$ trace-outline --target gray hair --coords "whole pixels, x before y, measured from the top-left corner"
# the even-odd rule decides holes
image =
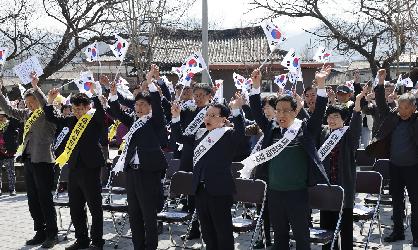
[[[410,93],[405,93],[403,94],[399,97],[398,102],[403,102],[407,101],[408,102],[412,105],[415,106],[416,104],[416,99],[414,95]]]

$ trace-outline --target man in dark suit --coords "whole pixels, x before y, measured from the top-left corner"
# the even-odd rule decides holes
[[[178,141],[189,144],[194,146],[193,169],[193,189],[198,217],[201,224],[202,235],[208,250],[223,249],[234,249],[234,242],[232,228],[232,222],[231,209],[233,201],[233,195],[235,192],[235,187],[231,171],[231,165],[236,148],[238,143],[245,134],[244,120],[240,112],[243,101],[241,96],[237,95],[235,100],[231,102],[233,117],[234,129],[227,130],[224,126],[227,119],[230,113],[229,109],[223,104],[211,104],[205,116],[204,121],[206,129],[204,129],[205,133],[201,137],[193,135],[184,136],[179,122],[180,116],[180,109],[177,105],[173,105],[172,111],[173,117],[172,132]],[[213,145],[204,154],[196,161],[197,151],[201,149],[200,145],[207,141]],[[222,128],[226,130],[222,136],[216,141],[214,141],[216,137],[211,135],[217,131],[222,131]]]
[[[418,173],[418,115],[416,111],[416,99],[412,94],[406,93],[400,96],[397,109],[390,110],[385,98],[384,80],[386,76],[386,71],[382,69],[378,71],[379,83],[375,90],[376,104],[381,116],[383,123],[378,132],[376,137],[372,139],[372,143],[365,149],[369,154],[377,158],[384,158],[390,160],[390,187],[393,203],[393,218],[394,224],[393,231],[388,237],[384,237],[386,242],[394,242],[400,240],[404,240],[403,213],[403,202],[404,186],[406,186],[410,200],[411,206],[411,229],[413,238],[412,247],[418,247],[418,184],[416,180]]]
[[[161,149],[159,138],[161,131],[165,131],[165,122],[163,109],[161,105],[161,98],[153,81],[153,79],[158,68],[152,66],[151,71],[146,75],[150,93],[140,93],[135,96],[135,114],[128,115],[121,111],[116,90],[116,86],[112,83],[109,104],[113,114],[118,119],[130,129],[127,135],[126,156],[121,155],[125,161],[120,163],[127,175],[127,188],[128,210],[129,217],[132,233],[132,240],[134,245],[134,249],[143,249],[152,250],[156,249],[158,245],[157,216],[162,173],[167,167],[167,163],[164,155]],[[140,127],[135,127],[135,122],[146,122]]]
[[[199,112],[206,108],[210,101],[212,97],[212,88],[210,84],[204,83],[198,83],[193,86],[193,95],[194,105],[187,107],[183,110],[181,110],[180,117],[180,123],[183,132],[195,118]],[[189,143],[188,141],[183,142],[175,141],[180,144],[181,142],[182,146],[180,164],[179,171],[193,172],[193,155],[194,145]],[[189,235],[188,240],[196,239],[200,237],[199,225],[197,220],[193,222],[191,231]],[[188,197],[187,204],[184,209],[192,213],[195,209],[193,197]],[[199,127],[204,127],[203,122]],[[185,234],[181,237],[185,240]]]
[[[56,212],[54,207],[53,198],[51,191],[54,187],[54,155],[51,146],[53,142],[56,128],[54,124],[46,120],[45,115],[42,111],[42,106],[46,103],[46,99],[40,90],[37,85],[39,81],[36,74],[32,74],[32,89],[26,91],[24,96],[25,102],[27,108],[23,109],[14,108],[9,104],[4,95],[0,93],[0,107],[9,116],[26,123],[27,133],[24,137],[18,153],[22,155],[25,171],[25,181],[27,188],[28,204],[30,213],[34,221],[34,229],[36,233],[34,237],[26,242],[26,245],[37,245],[42,243],[42,248],[52,248],[58,241],[57,235],[58,231],[56,219]],[[40,115],[33,121],[36,114]],[[31,119],[33,123],[29,125]]]
[[[101,167],[105,164],[100,141],[103,131],[104,110],[98,97],[93,97],[95,112],[91,107],[91,100],[86,94],[80,93],[73,95],[70,100],[74,116],[64,117],[56,113],[52,105],[53,101],[58,94],[58,89],[52,89],[48,95],[48,101],[49,105],[44,105],[44,111],[47,119],[52,122],[60,126],[65,126],[69,128],[70,138],[73,136],[72,131],[81,129],[78,122],[89,114],[91,118],[75,145],[74,149],[68,155],[67,163],[69,168],[69,176],[68,189],[71,219],[75,229],[76,242],[67,248],[69,250],[88,248],[91,239],[90,249],[102,249],[104,244],[103,235],[103,217],[100,174]],[[86,202],[92,217],[92,223],[91,227],[90,238],[88,237],[87,218],[85,207]],[[62,162],[59,160],[66,152],[64,149],[64,153],[57,158],[57,162]],[[66,145],[66,150],[69,146],[70,139]],[[91,92],[95,94],[93,86]]]
[[[296,242],[297,249],[310,249],[309,236],[309,220],[308,187],[320,183],[327,183],[324,169],[318,155],[314,140],[320,133],[322,121],[325,112],[327,101],[325,87],[325,80],[332,68],[328,66],[315,74],[318,89],[315,110],[309,120],[298,121],[301,125],[294,138],[281,152],[264,165],[268,167],[268,195],[270,215],[274,231],[274,249],[289,249],[289,224],[291,225]],[[275,120],[269,120],[263,115],[260,96],[261,73],[257,68],[252,74],[253,85],[250,95],[250,105],[255,119],[264,134],[262,150],[282,139],[289,128],[296,122],[297,110],[297,102],[293,96],[286,95],[279,97],[276,107],[276,115]]]

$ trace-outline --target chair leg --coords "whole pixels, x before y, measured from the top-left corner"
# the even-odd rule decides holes
[[[69,225],[66,232],[63,236],[63,239],[66,240],[68,239],[68,234],[69,236],[72,224],[72,221],[70,221]]]
[[[382,243],[382,230],[380,216],[380,210],[377,216],[377,220],[379,231],[379,242],[381,246]]]
[[[62,223],[62,222],[61,207],[58,207],[57,211],[58,209],[58,215],[60,227],[62,229],[63,228]]]
[[[187,239],[191,231],[192,226],[193,222],[197,219],[197,214],[196,209],[195,209],[192,215],[192,217],[189,221],[186,233],[185,238],[183,241],[182,249],[185,249],[187,241],[189,240]]]
[[[172,244],[174,247],[176,244],[176,243],[173,238],[172,233],[171,223],[168,223],[168,225],[169,237]]]

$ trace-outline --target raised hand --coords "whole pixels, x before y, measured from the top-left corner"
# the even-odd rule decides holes
[[[379,69],[377,75],[379,82],[378,84],[381,85],[383,85],[386,78],[386,76],[387,74],[385,69]]]
[[[328,88],[330,89],[327,89],[327,94],[329,102],[333,105],[336,103],[336,95],[332,88]]]
[[[99,83],[104,86],[107,87],[109,87],[109,80],[107,76],[105,75],[101,75],[99,78]]]
[[[329,65],[325,66],[323,66],[321,70],[317,72],[316,71],[315,77],[315,81],[318,89],[322,89],[325,88],[325,81],[326,79],[329,75],[331,71],[332,67]]]
[[[366,97],[366,101],[369,102],[371,102],[374,98],[375,100],[375,94],[376,93],[373,92],[369,93]]]
[[[254,69],[251,75],[252,82],[252,86],[254,89],[258,89],[261,85],[261,79],[262,75],[260,70],[259,69],[255,69],[255,71]]]
[[[35,71],[34,71],[32,72],[31,72],[30,76],[32,80],[31,79],[32,88],[34,89],[38,89],[39,78],[38,77]]]
[[[354,109],[354,111],[359,112],[361,111],[361,99],[367,95],[368,91],[368,87],[369,86],[365,85],[362,90],[361,93],[359,93],[356,97]]]
[[[173,102],[172,107],[171,105],[171,110],[172,118],[176,118],[180,116],[180,114],[181,110],[178,102]]]
[[[236,92],[235,95],[231,100],[229,104],[230,108],[233,109],[241,109],[245,102],[245,97],[240,93],[242,92]]]
[[[59,93],[59,89],[55,88],[51,89],[48,93],[48,102],[49,104],[53,104],[53,103],[55,99],[58,95]]]
[[[395,90],[390,94],[389,95],[387,98],[387,100],[389,103],[393,103],[396,99],[397,100],[398,97],[396,92]]]
[[[159,68],[156,64],[152,64],[151,66],[151,70],[153,73],[153,75],[154,79],[159,80],[160,78],[160,73]]]
[[[354,73],[354,83],[360,83],[360,74],[358,69],[356,69]]]

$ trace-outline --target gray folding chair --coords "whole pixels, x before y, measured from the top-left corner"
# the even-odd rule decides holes
[[[188,224],[186,236],[183,242],[183,249],[186,245],[188,236],[190,232],[191,228],[192,222],[197,219],[196,209],[193,213],[190,213],[178,210],[175,208],[170,208],[170,204],[172,201],[177,199],[181,196],[187,196],[194,195],[192,190],[192,186],[193,174],[188,172],[178,171],[172,176],[169,191],[169,195],[166,202],[162,212],[158,213],[157,217],[159,221],[165,222],[168,224],[169,234],[170,240],[173,246],[178,246],[173,238],[171,224],[176,223],[182,223],[187,222]],[[179,203],[175,202],[176,206]],[[203,247],[203,241],[201,237],[202,243]]]
[[[329,243],[333,246],[335,242],[339,236],[341,220],[344,202],[344,190],[340,186],[334,185],[329,186],[322,184],[317,185],[309,188],[309,200],[310,208],[322,211],[332,211],[339,212],[339,216],[335,230],[330,230],[319,227],[314,227],[310,228],[310,241],[315,244],[324,245]]]
[[[237,191],[234,197],[235,202],[252,203],[257,205],[261,205],[261,209],[258,217],[250,218],[244,218],[240,216],[236,217],[232,219],[233,225],[233,231],[237,233],[249,232],[253,230],[251,241],[250,249],[253,249],[255,238],[262,223],[262,218],[266,196],[266,183],[261,180],[256,180],[236,178],[235,180],[236,190]],[[265,230],[262,230],[263,235]]]
[[[373,171],[358,171],[356,179],[356,193],[363,194],[372,194],[377,196],[377,201],[375,205],[364,206],[360,204],[355,204],[353,214],[353,221],[362,221],[361,226],[360,234],[362,235],[363,230],[365,222],[370,220],[370,225],[367,236],[365,247],[367,250],[369,243],[371,234],[372,234],[374,222],[377,218],[380,240],[381,245],[382,232],[381,227],[379,210],[380,206],[380,201],[382,190],[383,177],[380,173]]]
[[[67,189],[68,187],[69,173],[69,168],[67,164],[65,164],[60,170],[60,172],[57,184],[55,193],[53,198],[54,206],[57,207],[58,218],[61,230],[59,231],[65,231],[65,232],[62,239],[67,240],[72,225],[72,221],[71,220],[67,229],[64,229],[62,223],[62,218],[61,209],[64,208],[69,208],[69,201],[68,192],[60,189],[63,185],[67,185]]]

